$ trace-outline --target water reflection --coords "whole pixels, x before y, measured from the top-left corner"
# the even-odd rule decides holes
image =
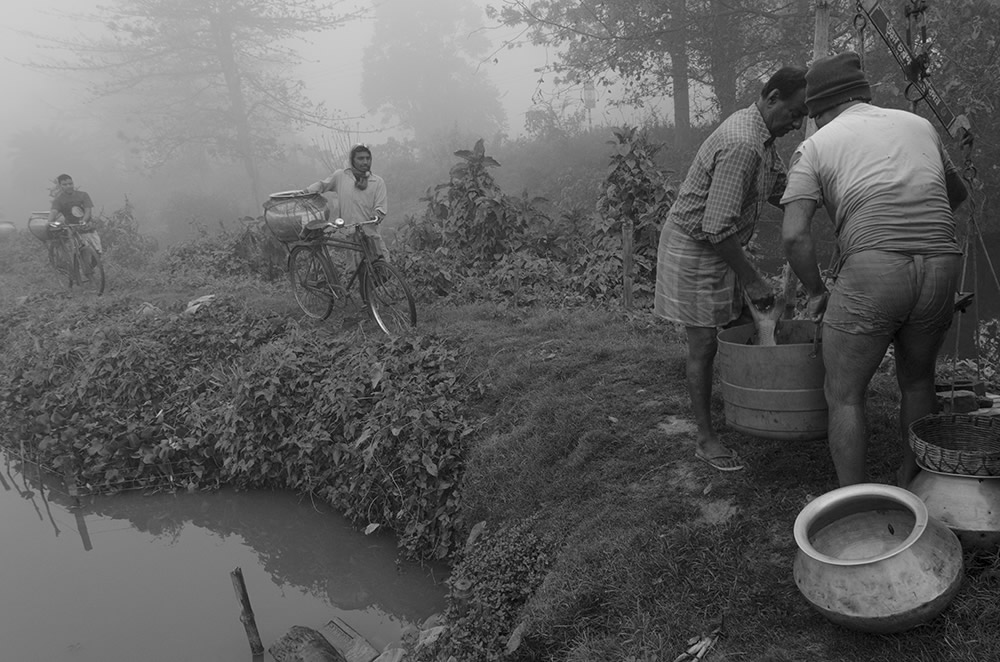
[[[265,647],[295,624],[319,628],[332,618],[341,618],[365,636],[377,650],[398,641],[403,626],[419,623],[444,607],[444,567],[426,568],[399,560],[391,536],[364,536],[328,508],[283,492],[233,492],[143,495],[135,492],[107,497],[70,497],[59,480],[29,463],[22,465],[4,454],[0,504],[0,659],[35,660],[246,660],[250,655],[228,572],[242,566]],[[154,653],[144,648],[155,641]]]

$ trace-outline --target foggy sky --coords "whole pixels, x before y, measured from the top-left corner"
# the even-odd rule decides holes
[[[93,13],[97,6],[111,4],[103,0],[33,0],[27,3],[5,3],[3,25],[0,29],[0,80],[6,93],[0,111],[0,220],[9,220],[20,226],[27,217],[26,210],[48,209],[47,181],[40,181],[36,190],[16,191],[9,185],[11,169],[10,137],[28,130],[44,130],[56,127],[67,132],[89,132],[103,121],[98,104],[87,104],[86,82],[69,72],[43,71],[22,66],[22,62],[42,62],[60,59],[61,54],[52,50],[52,45],[31,35],[48,35],[55,39],[80,37],[97,26],[80,21],[77,16]],[[333,71],[329,64],[332,56],[355,53],[360,57],[371,37],[371,22],[364,22],[337,29],[328,34],[309,34],[296,47],[305,62],[292,75],[306,82],[308,96],[350,116],[365,116],[365,110],[360,102],[361,66]],[[524,134],[524,114],[532,105],[532,96],[539,87],[537,68],[553,61],[557,53],[541,47],[523,47],[515,50],[500,49],[495,54],[497,61],[484,63],[481,70],[499,90],[508,122],[507,134],[513,137]],[[355,128],[367,132],[366,141],[377,144],[388,136],[379,133],[379,117],[369,113],[365,119],[357,120]],[[595,123],[619,124],[625,121],[620,110],[608,110],[601,99],[593,118]],[[498,50],[504,37],[512,38],[518,30],[489,30],[486,35]],[[80,185],[95,197],[95,206],[102,207],[97,197],[119,199],[117,191],[96,191]],[[61,164],[52,163],[51,178],[68,169]],[[86,173],[71,173],[81,185],[88,181]],[[552,75],[542,87],[551,94]],[[411,2],[419,0],[382,0],[386,2]],[[345,95],[343,90],[358,90],[354,95]],[[484,7],[489,0],[475,0]]]

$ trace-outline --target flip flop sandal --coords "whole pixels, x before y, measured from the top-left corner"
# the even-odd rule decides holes
[[[706,455],[696,450],[695,457],[718,471],[727,472],[738,471],[744,469],[744,466],[735,452],[711,456]]]

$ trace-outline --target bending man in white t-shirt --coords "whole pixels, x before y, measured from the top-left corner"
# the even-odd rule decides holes
[[[807,72],[807,108],[819,129],[794,152],[783,200],[784,210],[783,239],[787,259],[809,294],[808,313],[823,322],[823,355],[826,373],[825,393],[829,408],[829,445],[841,487],[867,481],[866,460],[868,437],[865,409],[867,387],[891,342],[894,349],[897,379],[901,393],[900,430],[902,460],[896,479],[905,488],[919,470],[907,441],[909,424],[935,410],[934,378],[938,351],[951,324],[961,261],[953,212],[968,194],[933,125],[913,113],[871,106],[871,90],[856,53],[844,53],[816,61]],[[809,226],[817,205],[824,204],[834,224],[840,260],[835,284],[828,294],[820,273]]]

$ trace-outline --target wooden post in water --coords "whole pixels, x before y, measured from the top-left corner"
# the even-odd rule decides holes
[[[76,522],[79,535],[80,535],[85,551],[91,551],[93,548],[85,520],[80,505],[78,504],[72,508]]]
[[[622,224],[623,264],[623,305],[626,310],[631,310],[633,306],[632,286],[633,282],[632,276],[633,268],[633,222],[631,218],[625,218]]]
[[[241,606],[240,620],[244,625],[249,641],[252,654],[255,659],[263,658],[264,649],[256,623],[241,568],[237,567],[230,573],[237,598]]]

